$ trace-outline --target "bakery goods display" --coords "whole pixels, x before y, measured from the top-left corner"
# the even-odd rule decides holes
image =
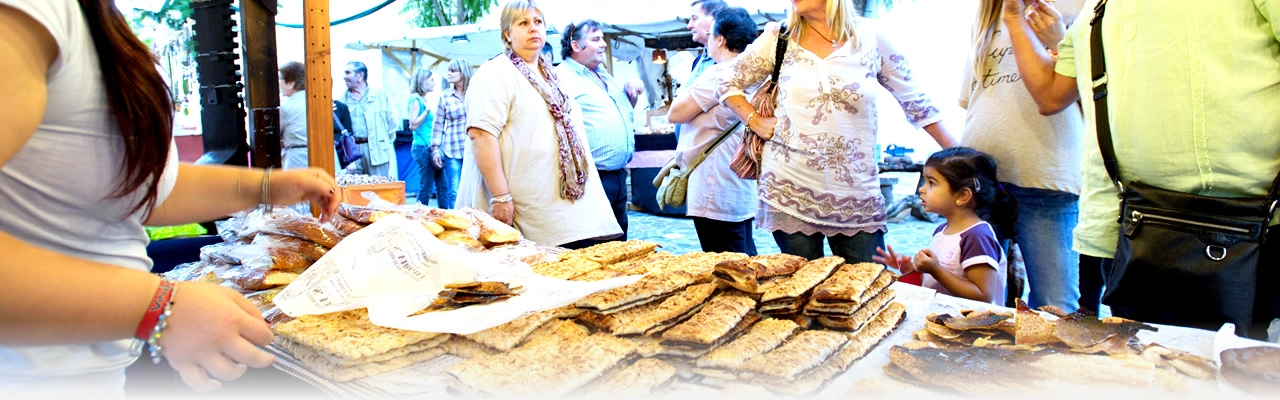
[[[757,255],[704,252],[669,254],[654,243],[641,240],[608,242],[574,251],[535,245],[479,209],[442,210],[421,206],[400,206],[391,209],[343,204],[337,215],[323,221],[284,210],[240,213],[228,223],[223,243],[202,248],[200,261],[171,272],[171,278],[215,282],[240,290],[271,321],[278,358],[338,386],[387,382],[429,386],[454,396],[484,398],[661,397],[805,397],[871,390],[883,394],[909,387],[911,393],[987,397],[1005,394],[1043,395],[1080,385],[1119,393],[1201,395],[1221,385],[1261,396],[1277,393],[1280,349],[1260,346],[1221,351],[1221,367],[1200,349],[1161,335],[1158,343],[1144,338],[1161,333],[1163,326],[1048,307],[1034,310],[1020,302],[1016,308],[947,309],[934,304],[935,295],[897,281],[897,272],[877,263],[852,263],[835,256],[809,260],[785,254]],[[379,327],[364,309],[290,318],[273,308],[273,297],[348,236],[395,214],[422,225],[422,231],[409,224],[405,229],[432,235],[461,254],[494,253],[527,248],[505,259],[533,274],[560,281],[593,282],[627,276],[637,277],[555,308],[512,312],[501,324],[467,334],[448,334]],[[427,308],[412,312],[416,321],[480,312],[533,298],[514,282],[532,282],[480,276],[447,284]],[[445,312],[481,304],[458,315]]]

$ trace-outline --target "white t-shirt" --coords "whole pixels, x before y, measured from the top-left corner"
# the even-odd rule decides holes
[[[728,222],[742,222],[754,216],[758,207],[756,180],[741,179],[729,167],[737,149],[741,145],[744,130],[740,127],[710,152],[700,165],[690,172],[686,198],[686,215]],[[676,150],[679,167],[685,168],[739,118],[729,108],[720,104],[718,98],[719,78],[731,68],[732,60],[724,63],[711,65],[693,83],[686,93],[703,111],[683,127]]]
[[[1081,189],[1081,164],[1084,151],[1084,122],[1079,106],[1073,103],[1061,112],[1048,116],[1042,116],[1019,74],[1006,26],[1001,20],[986,55],[983,76],[973,77],[972,59],[966,64],[959,105],[967,109],[964,129],[960,144],[992,155],[999,162],[998,179],[1022,187],[1051,190],[1079,194]],[[1057,3],[1058,9],[1063,11],[1065,21],[1073,21],[1081,0],[1062,0]]]
[[[988,266],[995,268],[1000,279],[992,300],[992,304],[1004,306],[1006,298],[1006,286],[1007,260],[990,224],[982,221],[954,234],[945,234],[946,223],[937,228],[929,246],[941,267],[961,277],[965,276],[965,270],[975,267]],[[932,288],[942,294],[954,295],[930,274],[924,274],[922,278],[922,286]]]
[[[36,246],[83,259],[145,271],[153,266],[146,252],[148,238],[142,226],[143,213],[128,213],[144,193],[138,192],[123,198],[108,198],[118,185],[124,152],[122,138],[110,115],[95,49],[86,22],[75,0],[0,0],[4,4],[23,12],[43,26],[58,44],[58,55],[48,71],[46,111],[34,134],[0,171],[0,230]],[[18,347],[0,347],[0,390],[8,395],[42,377],[89,377],[112,371],[122,372],[135,358],[128,351],[130,339],[85,345]],[[176,147],[170,142],[168,162],[160,184],[158,201],[163,202],[170,192],[176,179],[178,164]]]
[[[468,126],[481,129],[497,137],[502,159],[502,165],[515,208],[514,226],[527,238],[542,245],[559,245],[585,239],[614,237],[622,233],[610,206],[595,168],[590,168],[583,196],[574,202],[561,197],[559,150],[553,118],[543,97],[504,54],[485,63],[475,72],[466,95]],[[488,211],[490,194],[485,185],[472,152],[472,143],[468,141],[457,197],[457,207],[473,207]],[[583,145],[588,167],[594,165],[582,122],[581,108],[570,98],[571,112],[568,116]]]

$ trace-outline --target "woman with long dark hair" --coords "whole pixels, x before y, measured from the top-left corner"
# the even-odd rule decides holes
[[[272,342],[272,333],[254,306],[233,290],[210,283],[166,281],[151,273],[143,225],[169,225],[211,220],[266,202],[285,205],[308,200],[333,213],[338,204],[336,181],[316,168],[278,171],[179,163],[171,135],[174,108],[152,54],[134,35],[111,0],[0,0],[0,83],[6,92],[0,101],[0,185],[0,280],[6,287],[0,294],[0,391],[11,397],[48,397],[50,393],[122,397],[125,369],[149,346],[154,360],[164,357],[189,386],[204,392],[243,375],[248,367],[267,367],[274,358],[257,347]]]

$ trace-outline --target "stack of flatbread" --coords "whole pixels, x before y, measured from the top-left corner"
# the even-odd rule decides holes
[[[612,265],[653,258],[658,244],[639,240],[607,242],[580,249],[568,251],[560,254],[557,260],[533,265],[534,273],[560,279],[584,281],[595,281],[628,275],[644,273],[644,270],[632,272],[636,265],[630,265],[624,268],[607,268]]]
[[[813,318],[820,324],[828,328],[852,331],[856,331],[894,299],[894,292],[887,287],[895,280],[894,274],[882,265],[875,263],[843,264],[832,276],[815,288],[804,310],[805,314]]]
[[[448,334],[419,332],[381,327],[370,322],[365,309],[310,316],[302,316],[274,327],[276,343],[293,354],[296,359],[310,370],[328,379],[343,382],[387,372],[432,359],[445,353],[446,349],[440,345],[450,338]]]
[[[717,279],[725,284],[750,294],[761,295],[770,287],[783,278],[791,275],[807,263],[806,259],[799,256],[783,254],[753,256],[748,259],[739,259],[726,261],[716,264],[713,274]]]
[[[618,336],[645,335],[653,335],[682,322],[703,308],[716,290],[715,283],[705,283],[690,286],[660,301],[655,301],[625,310],[608,314],[603,314],[593,311],[584,312],[577,318],[582,322],[596,329],[611,333]]]
[[[583,309],[601,314],[610,314],[664,299],[695,283],[697,277],[685,271],[674,270],[667,272],[652,272],[648,274],[631,284],[592,294],[576,302],[576,306]]]
[[[749,297],[737,294],[722,294],[712,299],[695,314],[686,321],[669,329],[662,333],[663,354],[690,359],[696,359],[722,344],[735,338],[761,318],[753,311],[757,302]]]
[[[568,320],[558,320],[535,332],[526,343],[507,352],[469,359],[450,366],[446,371],[455,379],[449,383],[449,391],[461,394],[485,394],[500,398],[560,398],[587,384],[626,360],[635,352],[636,346],[629,341],[603,333],[590,334],[586,328]]]
[[[798,315],[808,301],[808,297],[814,287],[826,280],[845,260],[841,257],[835,255],[808,262],[787,279],[781,281],[764,292],[760,300],[760,312],[767,315],[782,318],[792,318]]]

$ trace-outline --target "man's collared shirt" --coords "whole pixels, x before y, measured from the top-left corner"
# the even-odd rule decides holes
[[[367,87],[364,95],[359,99],[354,98],[352,92],[348,90],[344,95],[343,102],[347,104],[352,118],[352,122],[351,131],[356,138],[367,139],[369,135],[365,114],[368,104],[369,93]]]
[[[567,95],[575,99],[581,108],[584,119],[583,123],[597,170],[606,171],[623,169],[631,159],[634,152],[633,108],[621,85],[614,80],[603,66],[598,66],[595,71],[588,70],[585,66],[570,58],[566,58],[561,64],[554,69],[561,83],[561,89]]]

